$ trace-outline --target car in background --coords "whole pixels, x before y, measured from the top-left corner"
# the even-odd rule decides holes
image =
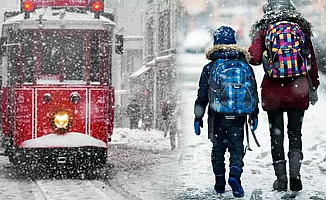
[[[195,29],[193,30],[188,32],[183,43],[183,48],[185,52],[190,53],[204,53],[212,44],[212,35],[209,29]]]

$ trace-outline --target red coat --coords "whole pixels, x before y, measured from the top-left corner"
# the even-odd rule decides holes
[[[296,109],[300,109],[304,110],[308,109],[309,103],[309,84],[306,76],[293,78],[279,79],[271,78],[265,75],[261,85],[262,90],[261,94],[263,111],[280,109],[283,110]],[[265,44],[265,31],[261,30],[256,33],[256,34],[249,49],[251,56],[250,64],[255,65],[259,65],[262,63],[262,59],[263,53],[266,49]],[[309,71],[312,81],[313,86],[316,88],[319,86],[318,68],[317,67],[315,55],[311,39],[307,37],[308,46],[310,50],[311,54],[311,68]]]

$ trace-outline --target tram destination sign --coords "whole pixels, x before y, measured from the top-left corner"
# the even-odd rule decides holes
[[[49,7],[47,6],[54,7],[87,7],[88,5],[89,0],[22,0],[22,2],[29,1],[29,2],[33,2],[35,7]]]

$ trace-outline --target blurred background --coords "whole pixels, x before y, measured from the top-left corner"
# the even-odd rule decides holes
[[[227,0],[181,0],[181,17],[180,28],[178,32],[178,48],[179,46],[177,65],[176,69],[179,70],[179,75],[177,80],[179,85],[191,91],[196,91],[198,87],[198,82],[202,68],[208,61],[205,58],[205,51],[212,46],[212,34],[220,25],[227,25],[232,27],[236,32],[238,45],[247,48],[250,44],[250,39],[249,34],[251,27],[257,20],[261,18],[263,14],[262,9],[267,0],[235,0],[231,1]],[[326,45],[325,41],[326,37],[326,16],[325,12],[326,4],[326,0],[297,0],[293,2],[298,10],[306,19],[312,23],[314,37],[312,38],[319,69],[321,73],[326,73]]]
[[[190,53],[203,53],[212,43],[212,32],[218,27],[222,25],[228,25],[232,27],[236,30],[237,41],[240,46],[249,46],[250,42],[249,33],[252,24],[262,16],[262,7],[268,0],[235,0],[231,1],[227,0],[182,0],[183,12],[180,33],[181,50]],[[294,3],[296,7],[303,15],[307,19],[312,23],[314,36],[313,40],[318,60],[320,71],[326,73],[326,64],[325,60],[326,54],[326,46],[325,42],[326,34],[326,16],[325,12],[326,4],[326,0],[295,0]]]

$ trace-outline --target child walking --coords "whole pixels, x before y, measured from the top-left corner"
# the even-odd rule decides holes
[[[252,130],[257,129],[258,119],[258,106],[257,87],[253,72],[249,64],[250,55],[245,48],[238,48],[235,37],[235,31],[230,27],[226,26],[222,26],[215,31],[213,37],[215,45],[206,52],[206,58],[211,61],[203,67],[199,83],[199,87],[195,103],[194,112],[195,116],[194,125],[195,133],[200,136],[200,127],[203,127],[203,118],[207,104],[209,105],[208,112],[208,136],[213,145],[211,155],[211,161],[215,178],[214,190],[219,194],[224,193],[226,182],[225,175],[226,171],[225,166],[225,155],[227,148],[230,153],[228,183],[231,187],[235,197],[244,197],[244,191],[242,187],[240,178],[243,171],[243,167],[244,147],[243,143],[244,135],[244,127],[248,115]]]

